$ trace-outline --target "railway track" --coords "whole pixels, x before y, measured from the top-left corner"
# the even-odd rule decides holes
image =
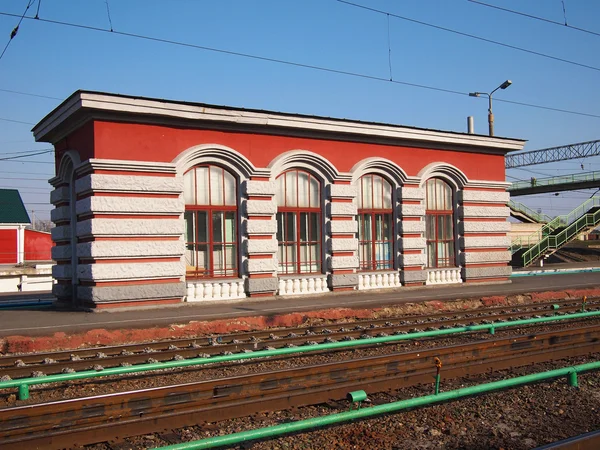
[[[11,408],[0,410],[0,441],[3,449],[42,448],[62,448],[170,430],[186,426],[250,415],[258,412],[279,410],[311,404],[331,402],[343,402],[348,392],[361,388],[370,394],[418,384],[432,384],[435,372],[434,357],[443,360],[442,380],[594,353],[600,351],[600,325],[589,326],[516,337],[490,339],[473,343],[401,353],[259,373],[158,388]]]
[[[503,321],[507,321],[577,312],[581,310],[581,303],[571,301],[531,304],[510,308],[503,307],[489,308],[463,313],[441,313],[425,316],[410,316],[305,327],[242,333],[191,339],[170,340],[150,343],[46,353],[42,353],[0,357],[0,379],[8,380],[34,376],[50,375],[74,371],[91,370],[98,367],[108,368],[152,362],[162,362],[174,360],[304,345],[308,343],[322,343],[438,329]],[[600,310],[600,303],[587,302],[586,311]],[[558,304],[559,310],[553,309]]]

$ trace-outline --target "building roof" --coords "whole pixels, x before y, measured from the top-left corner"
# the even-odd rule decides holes
[[[80,90],[74,93],[39,122],[32,130],[37,141],[55,143],[88,121],[96,119],[143,123],[168,124],[177,126],[222,129],[334,139],[353,141],[399,144],[424,144],[430,147],[441,146],[448,149],[458,149],[479,152],[502,154],[512,151],[522,150],[526,140],[463,133],[381,123],[279,112],[158,99]]]
[[[22,200],[18,190],[12,189],[0,189],[0,224],[30,224],[30,219]]]

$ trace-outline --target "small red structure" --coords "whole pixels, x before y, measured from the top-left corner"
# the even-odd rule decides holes
[[[21,198],[18,190],[8,189],[0,189],[0,264],[22,264],[28,261],[50,261],[53,243],[50,233],[25,229],[30,224],[30,220]]]
[[[46,232],[25,229],[24,252],[24,258],[25,262],[30,261],[49,261],[52,259],[51,254],[51,249],[53,245],[51,234]]]

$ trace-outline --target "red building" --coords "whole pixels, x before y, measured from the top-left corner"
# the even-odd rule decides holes
[[[50,261],[52,242],[50,234],[26,229],[30,224],[30,220],[18,190],[10,189],[0,189],[0,264],[17,265],[29,261]]]
[[[91,307],[144,305],[190,301],[221,301],[267,295],[298,295],[342,290],[398,288],[412,285],[507,281],[510,273],[507,233],[509,229],[504,154],[524,147],[521,140],[320,117],[78,91],[42,120],[33,130],[37,141],[51,142],[56,148],[56,177],[52,179],[53,228],[56,294],[64,300]]]

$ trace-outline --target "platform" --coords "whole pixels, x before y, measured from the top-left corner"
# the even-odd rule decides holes
[[[211,334],[221,334],[277,326],[298,326],[312,321],[343,320],[373,317],[393,310],[400,314],[464,309],[496,305],[504,305],[568,298],[580,299],[583,295],[600,297],[600,266],[588,265],[578,267],[568,264],[570,271],[557,271],[559,265],[543,269],[548,276],[539,276],[543,270],[538,268],[527,270],[540,271],[532,276],[514,276],[511,283],[495,284],[465,284],[373,291],[360,291],[309,296],[278,297],[222,302],[185,303],[175,306],[162,308],[95,312],[67,311],[47,307],[28,310],[20,308],[5,308],[0,311],[0,352],[41,351],[96,345],[116,345],[120,343]],[[23,292],[19,298],[35,300],[42,297]],[[12,301],[19,296],[11,294]],[[523,275],[525,271],[514,271]]]

